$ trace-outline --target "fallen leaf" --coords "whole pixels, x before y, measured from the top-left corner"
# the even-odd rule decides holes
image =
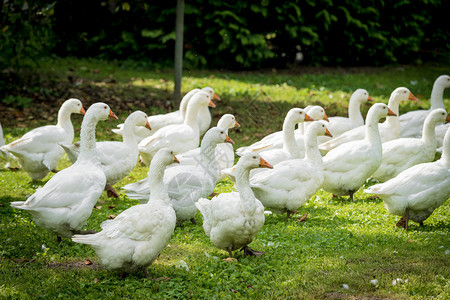
[[[115,215],[112,215],[112,214],[108,216],[108,219],[114,219],[115,217]]]
[[[229,290],[235,293],[238,293],[238,291],[234,289],[231,289]]]
[[[88,259],[84,261],[85,265],[91,265],[92,263],[92,261],[91,261]]]
[[[161,277],[153,279],[155,281],[161,281],[162,279],[162,281],[166,282],[171,278],[165,277]]]
[[[414,242],[414,240],[410,239],[407,241],[410,243]]]
[[[108,206],[109,209],[111,209],[115,208],[115,205],[112,205]]]
[[[236,258],[230,257],[229,258],[223,259],[222,260],[229,263],[232,262],[238,262],[238,260]]]
[[[305,211],[305,213],[302,217],[298,219],[298,222],[303,222],[307,220],[307,214]]]
[[[94,283],[98,283],[100,281],[96,278],[94,278]]]
[[[100,210],[102,207],[103,206],[94,206],[94,208]]]

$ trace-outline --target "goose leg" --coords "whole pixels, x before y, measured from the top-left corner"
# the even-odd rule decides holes
[[[423,221],[422,221],[418,223],[421,225],[419,226],[424,226]]]
[[[261,256],[266,253],[264,251],[260,251],[254,250],[248,247],[249,246],[245,246],[240,250],[244,251],[244,256],[250,255],[253,256],[261,257]]]
[[[190,220],[192,224],[197,225],[197,220],[196,222],[195,218],[191,218]]]
[[[58,170],[55,169],[51,170],[51,172],[56,173],[60,171]]]
[[[148,271],[148,267],[144,267],[144,271],[146,278],[150,278],[150,275]]]
[[[289,220],[290,216],[299,212],[295,210],[287,210],[286,217],[286,221]]]
[[[406,231],[408,227],[409,217],[409,208],[406,208],[405,213],[405,215],[397,222],[396,226],[401,227],[403,227]]]
[[[107,196],[111,198],[118,198],[119,196],[119,195],[115,190],[112,185],[108,184],[106,184],[105,189],[107,192]]]
[[[233,258],[232,251],[230,247],[228,250],[227,250],[229,254],[229,258]]]
[[[62,241],[62,240],[61,236],[57,236],[57,242],[59,245]]]
[[[120,275],[121,279],[125,279],[128,275],[126,272],[121,272]]]

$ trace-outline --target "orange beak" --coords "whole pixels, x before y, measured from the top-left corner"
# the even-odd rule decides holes
[[[240,126],[240,125],[236,120],[235,122],[234,128],[235,126],[235,128],[239,128]]]
[[[372,97],[368,96],[368,101],[369,101],[373,102],[374,100]]]
[[[328,129],[326,129],[325,137],[326,136],[333,137],[331,133],[330,133]]]
[[[214,92],[213,99],[215,99],[219,101],[221,101],[220,97],[215,93]]]
[[[314,121],[314,119],[307,114],[305,112],[305,116],[304,121]]]
[[[145,125],[146,128],[150,130],[151,130],[151,127],[148,121],[147,122]]]
[[[176,156],[174,156],[174,163],[180,163]]]
[[[271,168],[272,170],[273,166],[271,165],[266,161],[262,158],[260,158],[260,162],[259,166],[262,167]]]
[[[329,121],[329,120],[325,112],[324,115],[323,120],[327,121],[328,123]]]
[[[215,108],[216,106],[212,100],[213,99],[211,99],[208,105],[210,107]]]
[[[108,119],[118,119],[118,117],[114,114],[112,110],[110,110],[108,117]]]
[[[82,107],[81,106],[80,113],[80,114],[85,115],[86,112],[84,108]]]
[[[450,118],[449,114],[446,118],[446,123],[449,122],[450,122]]]
[[[388,112],[387,116],[398,116],[389,108],[388,107]]]
[[[233,144],[234,144],[234,142],[227,134],[225,141],[226,142]]]
[[[409,100],[411,100],[415,102],[418,102],[418,99],[410,92],[408,99]]]

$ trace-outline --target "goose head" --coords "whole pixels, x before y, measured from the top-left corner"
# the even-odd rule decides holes
[[[436,124],[442,122],[450,122],[450,117],[444,109],[440,108],[439,108],[431,111],[427,118],[428,119],[432,120],[434,124]]]
[[[143,126],[150,130],[151,130],[150,124],[149,123],[147,114],[142,111],[138,110],[130,114],[125,122],[130,122],[135,126]]]
[[[189,102],[188,104],[188,108],[194,106],[208,106],[213,108],[216,107],[213,101],[212,102],[212,97],[207,92],[203,91],[199,91],[199,92],[195,94]]]
[[[64,110],[70,113],[75,113],[85,115],[86,112],[85,111],[80,100],[75,98],[70,98],[63,103],[61,107],[61,110]]]
[[[322,120],[329,121],[324,109],[320,106],[309,106],[305,108],[305,111],[315,120]]]
[[[373,102],[373,99],[372,99],[366,89],[358,89],[354,91],[351,98],[356,100],[357,103],[365,103],[369,101]]]
[[[240,126],[240,125],[235,119],[234,115],[230,114],[224,114],[220,119],[218,122],[217,127],[225,129],[236,128],[234,127],[239,128]]]
[[[98,103],[92,104],[89,108],[86,113],[86,117],[91,117],[97,121],[109,119],[118,119],[117,117],[106,103],[98,102]]]
[[[389,116],[397,116],[397,114],[392,111],[386,104],[382,103],[376,103],[369,109],[367,117],[369,119],[373,119],[378,121],[382,118]],[[366,122],[366,123],[370,125],[370,122]]]
[[[441,87],[442,89],[449,88],[450,86],[450,76],[448,75],[440,75],[435,81],[434,85],[437,86]]]
[[[287,120],[291,123],[295,124],[300,123],[306,121],[314,121],[314,117],[313,119],[309,114],[306,113],[304,109],[298,108],[293,108],[289,110],[286,116],[286,120]]]
[[[398,105],[400,102],[408,100],[413,100],[411,101],[417,102],[418,100],[410,91],[410,90],[405,87],[399,87],[394,90],[391,94],[391,96],[389,101],[389,105],[392,110],[392,105],[394,104]]]
[[[323,136],[323,135],[327,136],[332,137],[331,133],[329,131],[326,126],[326,122],[322,120],[318,120],[320,121],[315,121],[310,124],[307,128],[306,131],[306,135]]]
[[[204,137],[203,138],[202,142],[204,141],[208,141],[216,145],[224,142],[234,144],[234,142],[227,134],[225,129],[217,127],[213,127],[206,132]]]
[[[212,99],[218,100],[219,101],[221,100],[219,96],[215,93],[214,89],[210,87],[205,87],[201,89],[203,90],[201,91],[204,91],[208,93]]]
[[[167,166],[173,163],[179,163],[179,161],[172,150],[168,148],[160,148],[155,155],[152,160],[152,162],[153,164],[153,161],[158,162],[163,165],[166,166]]]
[[[236,167],[243,168],[248,170],[260,167],[270,168],[274,167],[271,165],[256,153],[247,153],[240,158],[236,166]]]

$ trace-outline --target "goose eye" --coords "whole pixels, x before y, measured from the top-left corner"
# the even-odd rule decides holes
[[[105,107],[104,105],[104,109],[107,109],[106,105]]]
[[[251,158],[255,159],[258,157],[254,156]]]
[[[219,133],[223,134],[225,132],[222,131]]]
[[[299,113],[301,114],[304,113],[300,111]]]

